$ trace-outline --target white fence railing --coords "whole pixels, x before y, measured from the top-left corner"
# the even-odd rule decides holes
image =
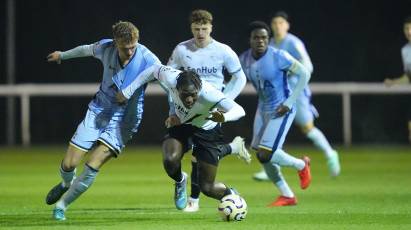
[[[26,146],[30,145],[31,141],[30,132],[30,98],[34,96],[85,96],[94,95],[98,89],[99,84],[18,84],[16,85],[0,85],[0,96],[15,96],[20,98],[21,115],[20,119],[21,123],[22,145]],[[325,94],[340,95],[342,96],[343,126],[343,136],[344,144],[348,146],[352,144],[351,115],[351,95],[366,94],[370,95],[377,94],[411,94],[411,85],[394,86],[389,88],[380,83],[311,83],[310,86],[314,94]],[[147,90],[147,95],[162,95],[166,93],[156,84],[150,84]],[[255,91],[251,85],[247,84],[241,95],[246,95],[255,94]]]

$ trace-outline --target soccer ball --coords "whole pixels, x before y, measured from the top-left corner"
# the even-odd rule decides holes
[[[247,205],[244,199],[238,195],[236,194],[231,194],[223,197],[218,205],[218,210],[220,215],[224,221],[240,221],[244,219],[245,219],[247,212]]]

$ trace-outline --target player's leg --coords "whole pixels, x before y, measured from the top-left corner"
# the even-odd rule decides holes
[[[268,207],[281,206],[296,205],[297,201],[295,196],[285,179],[281,173],[279,164],[264,163],[263,166],[264,170],[263,171],[268,181],[272,181],[273,183],[278,189],[281,195],[274,201],[268,205]],[[268,130],[266,131],[265,126],[267,126],[270,121],[269,116],[265,116],[267,117],[262,122],[258,124],[257,129],[254,127],[254,135],[251,147],[259,152],[268,152],[269,155],[271,151],[257,147],[261,144],[260,143],[261,139],[266,132],[266,134],[265,138],[271,138],[270,144],[266,143],[266,145],[271,145],[271,143],[274,143],[275,133],[271,133],[272,130]]]
[[[215,199],[220,199],[224,197],[226,195],[231,194],[233,193],[232,189],[229,188],[224,184],[220,182],[216,182],[215,180],[218,166],[214,164],[208,163],[202,160],[198,160],[199,166],[199,170],[200,186],[201,190],[205,195]]]
[[[49,205],[53,204],[59,200],[64,193],[68,190],[72,183],[75,178],[76,168],[79,164],[86,153],[86,151],[77,148],[72,145],[69,145],[66,154],[61,163],[60,168],[60,174],[62,181],[53,187],[48,193],[46,197],[46,203]]]
[[[292,156],[285,152],[282,148],[286,136],[293,121],[295,114],[295,110],[292,110],[284,116],[270,120],[265,126],[264,132],[261,138],[257,155],[258,160],[263,164],[276,164],[281,166],[285,166],[292,167],[298,170],[300,178],[301,187],[304,189],[308,187],[310,183],[311,179],[309,164],[309,157],[304,157],[303,159],[299,159]],[[269,167],[264,166],[266,170]]]
[[[251,148],[255,150],[259,150],[258,149],[259,142],[264,131],[264,119],[263,115],[259,109],[257,108],[254,119],[253,128],[253,137],[251,143]],[[258,181],[270,181],[270,179],[265,171],[264,166],[260,171],[253,174],[253,179],[257,180]]]
[[[334,176],[338,176],[340,172],[340,166],[337,151],[333,149],[325,136],[321,130],[314,126],[314,118],[318,116],[318,112],[317,111],[310,101],[310,97],[304,95],[299,97],[296,104],[297,108],[297,113],[295,119],[295,124],[299,127],[301,131],[316,147],[322,151],[327,160],[327,164],[331,175]]]
[[[93,183],[95,179],[100,168],[113,157],[115,156],[113,150],[107,146],[103,144],[98,144],[90,153],[90,157],[86,163],[83,171],[81,175],[75,179],[73,183],[68,190],[63,196],[56,204],[56,206],[53,212],[54,214],[54,218],[58,220],[64,220],[65,218],[64,213],[68,206],[73,202],[90,187]]]
[[[408,129],[409,135],[408,138],[410,144],[411,142],[411,120],[409,120],[408,123]]]
[[[53,187],[49,192],[46,197],[46,203],[50,205],[58,201],[61,197],[68,189],[75,178],[76,171],[76,167],[78,166],[87,151],[88,152],[92,147],[92,146],[99,135],[99,130],[95,126],[95,122],[94,122],[96,115],[93,111],[88,110],[84,119],[78,126],[76,131],[71,140],[65,156],[60,166],[60,175],[62,179],[62,182]]]
[[[190,176],[191,178],[191,188],[190,197],[188,198],[188,202],[186,208],[182,211],[189,212],[195,212],[199,210],[199,198],[201,190],[200,189],[198,173],[198,164],[197,159],[193,156],[192,155],[191,163],[192,167],[192,171]]]
[[[163,158],[163,165],[165,170],[169,177],[175,181],[175,190],[174,199],[176,208],[180,210],[184,209],[187,205],[187,174],[181,170],[181,160],[185,152],[189,150],[191,146],[188,139],[191,134],[191,125],[179,125],[168,129],[168,133],[164,141],[162,146]]]

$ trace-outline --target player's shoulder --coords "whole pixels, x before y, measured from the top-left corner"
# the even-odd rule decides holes
[[[221,52],[234,52],[231,47],[226,44],[225,44],[214,39],[213,39],[211,44],[209,45],[213,46],[213,48],[220,51]]]
[[[188,39],[190,40],[186,40],[181,42],[176,45],[175,49],[180,51],[181,50],[185,50],[190,49],[195,46],[195,42],[194,39]]]
[[[304,44],[302,40],[298,37],[295,35],[291,33],[288,33],[286,37],[286,39],[295,44]]]
[[[137,50],[145,61],[151,63],[156,63],[160,64],[160,62],[157,56],[148,48],[144,45],[140,43],[138,43]]]
[[[100,40],[95,43],[94,44],[95,47],[101,50],[104,50],[108,48],[115,48],[114,41],[111,39],[105,39],[105,38]]]
[[[408,43],[404,45],[401,49],[402,52],[410,52],[411,54],[411,44],[409,41]]]

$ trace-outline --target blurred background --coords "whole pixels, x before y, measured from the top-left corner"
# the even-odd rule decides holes
[[[47,63],[45,57],[54,50],[67,50],[79,45],[92,43],[101,39],[111,37],[111,25],[120,20],[132,21],[140,30],[140,42],[156,54],[165,65],[176,44],[192,37],[189,26],[188,17],[191,10],[201,8],[209,10],[214,17],[212,38],[230,46],[239,55],[248,48],[248,36],[245,32],[248,23],[254,20],[262,20],[268,23],[270,13],[279,10],[285,10],[290,16],[291,32],[303,40],[314,64],[314,72],[310,82],[382,82],[385,77],[397,77],[403,73],[400,49],[406,42],[402,30],[405,17],[411,15],[411,0],[383,1],[368,1],[342,0],[332,1],[322,0],[300,1],[295,0],[279,1],[266,1],[256,0],[247,2],[210,0],[206,1],[162,1],[158,0],[142,1],[119,0],[115,1],[45,0],[24,1],[20,0],[2,0],[0,6],[0,84],[8,84],[7,63],[8,10],[11,3],[14,14],[15,30],[13,59],[15,63],[14,84],[33,83],[97,83],[101,82],[102,66],[97,59],[89,58],[68,60],[61,65]],[[351,97],[352,119],[352,141],[356,144],[382,143],[407,144],[407,111],[411,107],[410,94],[395,95],[357,95]],[[48,97],[31,97],[30,120],[31,144],[54,144],[67,143],[85,114],[91,96],[72,97],[68,96]],[[165,132],[163,122],[167,115],[168,108],[165,96],[147,96],[143,121],[139,131],[134,137],[132,144],[159,144]],[[313,95],[313,102],[321,115],[316,124],[333,144],[343,144],[341,95]],[[252,126],[257,98],[252,95],[241,95],[237,100],[246,110],[247,116],[237,122],[225,125],[227,138],[237,135],[245,136],[250,142],[252,133]],[[7,97],[0,96],[0,145],[6,145],[10,139],[7,129],[11,123],[15,131],[13,135],[16,144],[21,144],[20,99],[14,96],[15,120],[7,119]],[[290,131],[287,143],[309,143],[295,127]]]

